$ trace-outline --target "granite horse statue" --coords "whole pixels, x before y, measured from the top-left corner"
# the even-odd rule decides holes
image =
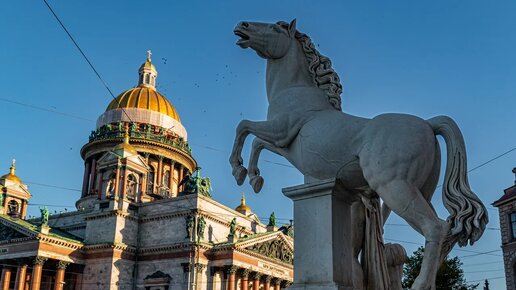
[[[266,76],[266,89],[269,106],[266,121],[255,121],[243,120],[237,125],[233,149],[229,160],[237,183],[241,185],[248,174],[253,189],[258,193],[264,184],[257,165],[260,150],[266,149],[283,156],[308,178],[321,179],[335,178],[345,188],[363,200],[379,195],[383,203],[382,210],[385,217],[391,209],[427,239],[420,273],[411,289],[435,289],[435,279],[438,267],[455,244],[462,246],[476,242],[483,234],[488,218],[484,205],[471,189],[468,182],[466,152],[463,137],[456,123],[450,117],[440,116],[426,120],[406,114],[382,114],[369,120],[341,112],[341,97],[342,87],[329,59],[318,52],[308,36],[298,31],[295,20],[290,23],[283,22],[271,23],[240,22],[233,31],[240,38],[236,44],[243,48],[250,48],[267,61]],[[440,171],[441,155],[436,135],[442,135],[447,145],[447,161],[443,189],[443,202],[450,214],[446,221],[438,217],[430,201],[437,184]],[[246,137],[250,134],[256,135],[248,169],[244,168],[241,153]]]

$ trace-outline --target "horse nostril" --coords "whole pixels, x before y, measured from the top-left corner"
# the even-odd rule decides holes
[[[247,22],[241,22],[241,25],[246,28],[250,27],[249,26],[249,23]]]

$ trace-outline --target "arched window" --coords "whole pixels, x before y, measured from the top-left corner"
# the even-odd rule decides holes
[[[19,203],[15,200],[10,200],[8,204],[8,214],[10,215],[14,214],[18,214],[20,212],[20,208]]]
[[[147,74],[145,76],[145,83],[148,84],[150,83],[150,76],[151,75]]]
[[[510,224],[512,236],[511,237],[512,239],[516,239],[516,212],[512,212],[514,213],[511,213],[509,219],[510,217]]]

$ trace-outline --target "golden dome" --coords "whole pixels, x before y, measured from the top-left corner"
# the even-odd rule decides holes
[[[111,101],[106,110],[107,111],[114,110],[120,108],[133,108],[146,109],[164,114],[180,122],[179,116],[176,110],[166,98],[154,89],[150,87],[138,86],[138,87],[130,89],[119,95],[116,99]]]
[[[235,207],[235,211],[237,211],[244,214],[251,212],[251,208],[246,205],[245,196],[244,192],[242,192],[241,204],[236,208]]]
[[[12,180],[11,181],[21,184],[22,182],[20,178],[15,175],[15,169],[16,171],[15,165],[15,161],[13,158],[12,164],[10,168],[10,172],[9,173],[2,176],[1,175],[0,179]]]

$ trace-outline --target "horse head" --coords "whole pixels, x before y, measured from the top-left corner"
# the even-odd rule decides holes
[[[261,57],[267,59],[279,59],[286,55],[292,45],[295,41],[296,27],[296,21],[295,19],[289,24],[285,22],[271,23],[249,22],[242,21],[234,28],[234,34],[240,37],[236,44],[243,48],[252,48]]]

